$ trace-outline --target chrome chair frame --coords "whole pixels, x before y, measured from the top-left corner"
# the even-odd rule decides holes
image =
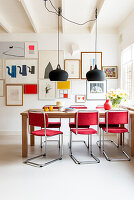
[[[88,154],[89,153],[91,157],[93,157],[95,161],[80,161],[77,159],[76,158],[73,153],[72,148],[72,143],[75,142],[83,142],[83,140],[81,141],[72,141],[72,133],[70,130],[70,156],[75,163],[78,164],[89,164],[100,163],[100,160],[93,154],[92,149],[92,134],[90,135],[88,135],[88,146],[84,140],[84,143],[88,150]],[[85,110],[83,111],[79,110],[78,112],[77,110],[76,125],[76,136],[78,133],[78,113],[83,112],[81,113],[86,112],[90,113],[97,112],[98,114],[98,120],[97,131],[99,131],[98,124],[99,126],[99,112],[97,111]]]
[[[102,139],[103,143],[103,153],[106,159],[106,160],[111,161],[130,161],[131,160],[129,155],[124,151],[124,143],[122,143],[122,149],[121,147],[122,152],[127,158],[128,159],[123,158],[125,159],[121,158],[117,159],[111,159],[107,154],[104,148],[104,141],[105,143],[104,136],[104,130],[103,132],[103,141]],[[127,110],[115,110],[111,111],[112,110],[106,112],[106,134],[108,134],[108,113],[111,112],[128,112],[128,134],[130,132],[129,129],[130,131],[130,126],[129,122],[130,118],[129,115],[129,111]],[[117,146],[116,144],[117,148],[119,148],[119,134],[121,133],[118,133],[118,144]],[[124,133],[122,133],[122,140],[123,142],[124,134]]]
[[[23,162],[26,164],[31,165],[37,167],[43,167],[48,165],[56,161],[61,160],[62,160],[63,152],[63,134],[59,134],[59,140],[60,140],[62,141],[59,141],[60,147],[60,157],[57,158],[50,161],[46,162],[42,164],[34,162],[32,162],[30,161],[40,157],[45,157],[47,152],[47,142],[51,140],[47,140],[47,137],[54,137],[52,136],[46,136],[46,123],[45,112],[33,111],[28,111],[28,130],[30,134],[31,134],[29,130],[29,112],[32,113],[42,113],[44,116],[44,125],[45,141],[45,151],[44,153],[34,157],[30,158]]]

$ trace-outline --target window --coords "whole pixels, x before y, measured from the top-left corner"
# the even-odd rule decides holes
[[[134,101],[134,79],[133,81],[134,77],[134,44],[132,44],[121,52],[121,84],[123,89],[127,92],[128,96],[128,100],[132,101],[133,99]]]

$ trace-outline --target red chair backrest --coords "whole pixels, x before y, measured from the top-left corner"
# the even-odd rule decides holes
[[[48,127],[48,116],[45,112],[45,118],[44,120],[44,115],[43,113],[29,112],[29,125],[34,126],[35,126],[39,127],[44,128],[44,121],[45,119],[46,120],[46,127]]]
[[[128,124],[128,111],[118,111],[110,112],[111,111],[105,113],[105,119],[107,124],[107,114],[108,116],[108,124]]]
[[[98,112],[79,112],[75,114],[75,123],[77,123],[77,115],[78,117],[78,126],[81,125],[89,126],[92,125],[98,125]]]
[[[79,106],[70,106],[70,108],[81,109],[87,109],[87,107],[85,106],[81,106],[77,105]]]

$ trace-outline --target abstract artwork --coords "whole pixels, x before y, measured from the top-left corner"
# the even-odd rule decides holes
[[[57,98],[56,97],[56,83],[48,80],[39,80],[39,100],[42,100],[49,99],[49,100]]]
[[[18,85],[12,84],[8,85],[7,83],[6,88],[6,106],[23,106],[23,85]]]
[[[10,83],[25,84],[36,84],[37,82],[37,60],[7,60],[5,61],[6,83]]]
[[[105,74],[107,79],[117,79],[118,77],[118,73],[117,66],[103,66],[102,68]]]
[[[86,92],[87,100],[102,100],[106,99],[107,86],[107,82],[106,80],[104,81],[87,81],[87,86],[86,90],[87,90]]]
[[[4,60],[0,59],[0,79],[3,79],[3,61]]]
[[[39,51],[39,79],[49,79],[49,74],[52,70],[56,69],[58,63],[58,59],[57,56],[58,52],[56,51],[48,51],[42,50],[44,51]],[[64,68],[64,51],[60,51],[60,55],[59,62],[62,69]]]
[[[25,42],[25,58],[30,58],[28,59],[34,58],[38,58],[38,43],[36,42]]]
[[[0,97],[3,97],[4,95],[4,80],[0,80]]]
[[[25,57],[24,50],[24,42],[0,42],[0,58],[7,59],[7,58],[10,59],[19,58],[23,58]]]
[[[61,82],[57,82],[57,89],[70,89],[70,81],[59,81]]]
[[[37,84],[25,84],[24,87],[24,94],[37,94]]]
[[[86,101],[86,96],[84,95],[76,95],[75,98],[75,102],[78,103],[85,103]]]
[[[67,70],[69,77],[67,78],[72,79],[80,79],[80,60],[78,59],[66,59],[64,62],[64,68],[66,72]]]
[[[100,69],[101,71],[102,67],[102,52],[95,52],[97,53],[93,52],[81,52],[81,79],[86,79],[86,73],[92,69],[94,68],[95,64],[95,53],[96,55],[97,64],[96,62],[98,69]]]
[[[57,98],[70,98],[71,92],[70,87],[71,89],[71,82],[69,81],[62,81],[64,82],[61,81],[59,82],[57,82]]]
[[[57,98],[69,98],[69,94],[68,90],[58,90],[59,95],[58,93],[57,96]]]

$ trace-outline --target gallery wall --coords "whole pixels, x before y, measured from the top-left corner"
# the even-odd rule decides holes
[[[39,100],[38,94],[26,95],[24,93],[23,100],[23,106],[5,106],[5,97],[0,97],[0,134],[21,134],[21,118],[20,113],[30,108],[41,108],[45,105],[52,104],[52,105],[56,103],[57,99],[53,100]],[[83,35],[77,34],[60,34],[60,49],[64,51],[64,59],[80,59],[80,52],[94,52],[94,34],[81,34]],[[102,51],[102,66],[118,66],[119,62],[119,39],[117,34],[98,34],[98,51]],[[57,50],[57,34],[1,34],[0,41],[23,41],[21,42],[30,41],[38,41],[38,50]],[[78,80],[71,80],[71,94],[70,99],[64,99],[65,106],[74,105],[75,101],[75,95],[83,94],[82,95],[86,94],[86,81],[77,79]],[[84,103],[90,108],[95,108],[96,105],[100,105],[104,104],[104,100],[102,101],[91,101],[91,100]],[[108,85],[108,89],[113,88],[118,88],[118,79],[110,79],[107,81]],[[62,130],[67,134],[68,130],[67,123],[65,123],[69,120],[63,120]],[[79,46],[79,51],[76,51],[72,56],[72,44]],[[8,120],[8,125],[6,124]]]

